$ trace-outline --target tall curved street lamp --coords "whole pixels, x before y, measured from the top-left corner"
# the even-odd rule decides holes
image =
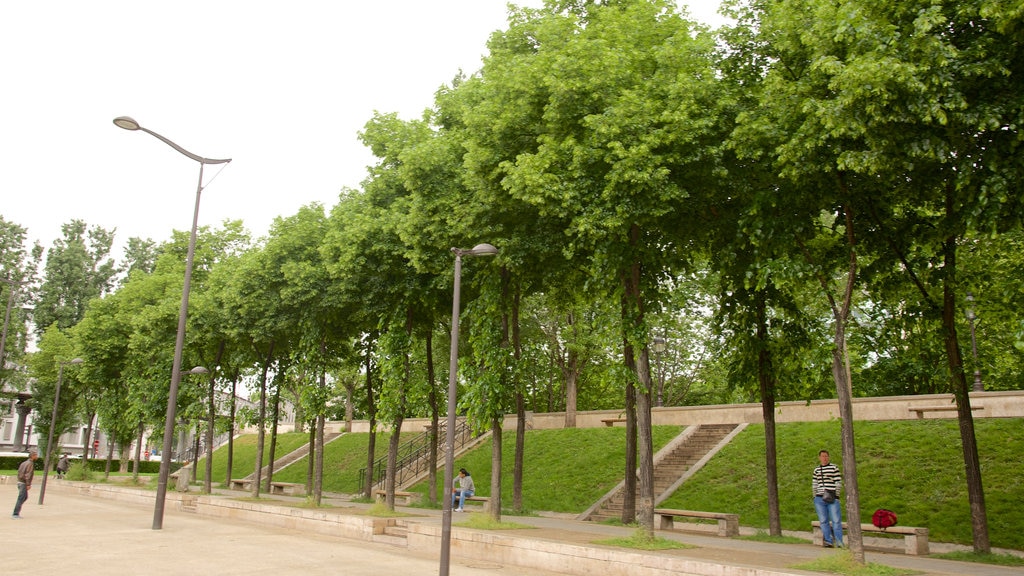
[[[448,576],[450,563],[451,525],[452,517],[452,500],[450,492],[454,478],[454,447],[455,443],[457,378],[459,329],[461,270],[463,256],[492,256],[498,254],[498,249],[491,244],[481,243],[470,249],[451,248],[455,258],[450,358],[448,391],[447,396],[446,443],[444,485],[444,496],[442,506],[442,531],[439,576]]]
[[[75,358],[69,361],[59,362],[58,378],[56,383],[55,394],[52,413],[49,427],[43,474],[40,489],[38,504],[42,505],[44,501],[47,480],[51,460],[54,432],[56,426],[58,407],[64,367],[68,365],[76,365],[85,362],[80,358]]]
[[[205,164],[228,164],[232,159],[210,159],[193,154],[161,135],[143,127],[135,120],[125,115],[112,120],[117,127],[132,131],[142,131],[159,139],[187,157],[198,162],[200,166],[193,219],[187,254],[184,281],[178,323],[167,410],[163,445],[152,528],[157,530],[162,528],[167,487],[170,469],[170,456],[172,447],[178,390],[182,375],[181,368],[194,256],[200,200],[203,187],[203,176]]]

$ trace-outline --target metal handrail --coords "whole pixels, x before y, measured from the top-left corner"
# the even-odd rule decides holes
[[[430,432],[425,432],[418,435],[409,441],[400,445],[398,458],[396,462],[396,486],[402,486],[406,480],[416,477],[429,469],[430,440]],[[456,426],[455,434],[456,452],[474,438],[473,432],[465,419],[458,419]],[[374,463],[373,486],[382,487],[387,474],[386,466],[387,456],[377,459]],[[362,467],[359,472],[359,478],[360,492],[365,492],[365,482],[366,468]],[[446,429],[446,421],[439,421],[438,434],[444,433]]]

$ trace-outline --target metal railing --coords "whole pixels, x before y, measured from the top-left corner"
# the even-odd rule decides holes
[[[395,484],[396,488],[401,486],[429,470],[430,462],[430,431],[419,434],[409,441],[400,445],[395,473],[396,480]],[[455,453],[476,437],[464,418],[456,422],[455,435]],[[383,488],[386,472],[387,457],[383,456],[374,462],[372,487]],[[359,470],[359,478],[360,492],[365,492],[366,467]],[[446,429],[446,421],[441,420],[439,424],[439,438],[445,435]]]

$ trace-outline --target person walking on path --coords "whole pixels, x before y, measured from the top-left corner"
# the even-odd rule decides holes
[[[20,512],[23,504],[28,498],[28,491],[30,488],[34,477],[35,463],[38,457],[37,451],[33,449],[29,451],[29,458],[24,461],[19,467],[17,473],[17,478],[18,496],[12,517],[14,519],[21,519]]]
[[[815,509],[822,532],[823,546],[827,548],[843,546],[843,539],[841,513],[841,504],[839,496],[841,485],[841,474],[839,468],[831,462],[828,450],[820,450],[819,455],[819,464],[814,470],[812,476],[812,490]]]
[[[66,453],[61,456],[61,457],[56,466],[57,478],[59,479],[63,479],[69,469],[69,461],[68,454]]]
[[[469,472],[464,468],[460,468],[459,474],[457,481],[459,487],[457,490],[453,485],[452,502],[452,507],[458,512],[463,512],[465,498],[473,496],[475,492],[475,487],[474,482]],[[457,509],[456,502],[458,503]]]

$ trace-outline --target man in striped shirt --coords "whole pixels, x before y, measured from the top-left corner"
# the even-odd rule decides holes
[[[828,450],[821,450],[818,455],[820,464],[814,470],[812,477],[812,490],[814,497],[814,505],[822,532],[823,546],[827,548],[843,546],[843,540],[841,514],[841,505],[839,495],[842,480],[839,468],[831,462]]]

